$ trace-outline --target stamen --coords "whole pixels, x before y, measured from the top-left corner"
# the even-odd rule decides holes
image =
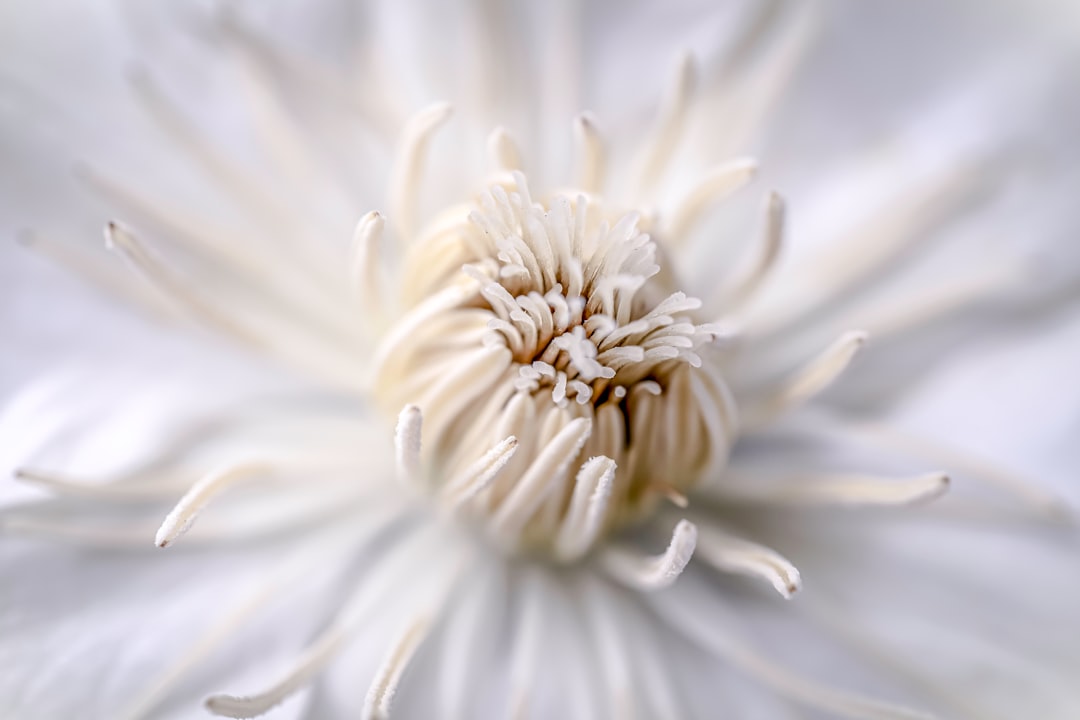
[[[604,146],[593,117],[588,113],[583,113],[576,118],[574,123],[575,139],[577,143],[579,157],[578,186],[586,193],[599,193],[604,184],[606,172]]]
[[[145,539],[152,528],[134,527],[111,527],[107,528],[83,527],[63,521],[53,521],[21,516],[9,512],[0,517],[0,532],[40,537],[52,540],[70,541],[82,546],[109,549],[135,549],[150,548]]]
[[[155,544],[164,549],[189,530],[199,514],[209,502],[213,498],[239,481],[246,479],[253,475],[265,473],[269,468],[264,464],[244,463],[210,472],[197,481],[168,514],[155,535]]]
[[[194,644],[180,654],[170,666],[133,700],[118,716],[123,720],[145,720],[186,675],[196,668],[199,664],[238,631],[239,627],[258,610],[280,595],[280,591],[289,583],[295,581],[302,571],[306,569],[310,560],[306,556],[303,563],[291,562],[280,571],[275,572],[270,582],[262,583],[256,592],[252,593],[198,637]]]
[[[778,3],[761,3],[752,5],[747,11],[740,14],[735,23],[736,28],[727,43],[722,58],[715,64],[715,81],[731,81],[741,70],[740,66],[748,62],[753,52],[759,49],[764,40],[774,27],[782,15],[783,6]]]
[[[175,496],[175,492],[182,490],[184,486],[179,485],[168,478],[156,478],[151,483],[144,478],[138,483],[90,481],[80,480],[26,468],[19,468],[14,471],[15,479],[43,487],[59,494],[119,502],[141,502],[158,500]]]
[[[414,405],[406,405],[399,415],[394,437],[397,479],[403,484],[412,487],[419,487],[421,479],[420,458],[421,449],[422,415],[420,409]]]
[[[866,333],[861,331],[853,331],[844,334],[817,357],[808,363],[758,407],[749,409],[744,423],[748,427],[759,427],[768,423],[778,416],[789,411],[824,390],[842,374],[868,337]]]
[[[205,177],[246,210],[245,216],[258,223],[265,231],[260,235],[258,251],[264,252],[266,243],[277,238],[291,239],[311,234],[301,217],[288,211],[289,203],[283,203],[246,168],[233,161],[209,139],[208,134],[194,124],[175,102],[168,98],[146,72],[138,71],[131,75],[130,82],[136,98],[159,128],[192,158]],[[313,262],[311,252],[299,252],[305,243],[279,242],[274,245],[275,253],[287,259],[289,270],[294,274],[305,274],[309,287],[312,282],[321,284],[337,282],[339,278],[327,272],[324,264]],[[314,295],[306,291],[298,296],[306,300]],[[235,236],[228,239],[230,245],[237,241]]]
[[[571,502],[555,542],[556,556],[569,562],[583,556],[595,543],[603,527],[612,492],[616,463],[605,455],[591,458],[583,464],[575,480]]]
[[[297,271],[302,263],[292,258],[277,258],[276,264],[286,263],[290,276],[283,282],[279,270],[273,280],[257,273],[250,290],[261,295],[256,307],[237,302],[231,296],[231,291],[217,283],[209,284],[204,292],[196,292],[191,281],[173,272],[125,229],[113,224],[106,228],[106,246],[117,251],[145,282],[134,284],[122,282],[112,289],[128,295],[133,288],[146,291],[136,301],[151,307],[190,317],[217,331],[262,350],[279,354],[351,389],[357,386],[357,369],[355,361],[346,361],[340,352],[327,352],[324,346],[327,333],[334,333],[344,342],[354,342],[354,321],[343,314],[339,303],[320,293],[311,293],[311,278],[296,280]],[[166,229],[167,236],[183,245],[186,239]],[[231,244],[235,236],[227,234],[220,243]],[[266,254],[265,246],[252,251]],[[273,228],[279,235],[281,226]]]
[[[931,439],[917,436],[884,425],[866,422],[850,423],[819,413],[815,418],[815,426],[848,433],[853,437],[860,437],[871,443],[888,450],[916,456],[939,465],[949,467],[953,474],[967,476],[999,489],[1015,497],[1046,517],[1057,521],[1072,520],[1072,511],[1066,502],[1028,479],[1011,473],[972,455],[945,446]]]
[[[385,371],[387,364],[395,357],[401,346],[427,322],[437,315],[453,309],[473,295],[472,289],[459,285],[452,285],[430,296],[404,316],[394,323],[388,334],[383,338],[373,363],[373,374],[377,376]]]
[[[383,281],[379,253],[384,225],[384,220],[378,212],[372,211],[365,215],[358,223],[353,236],[353,254],[351,266],[351,278],[354,289],[362,304],[364,317],[373,318],[379,326],[383,318]]]
[[[715,298],[710,300],[710,309],[730,316],[747,300],[751,297],[774,266],[783,241],[785,206],[782,198],[773,191],[767,197],[764,209],[765,219],[756,256],[741,277],[735,279]]]
[[[511,365],[511,353],[504,347],[483,347],[461,358],[461,362],[452,370],[432,381],[426,392],[416,400],[427,409],[427,417],[434,426],[442,426],[446,419],[454,416],[476,398],[488,392],[491,385],[497,378],[502,377]]]
[[[707,525],[699,525],[697,555],[705,560],[711,566],[722,572],[742,574],[760,578],[769,582],[783,598],[788,599],[801,588],[801,579],[799,571],[786,559],[771,549],[738,537],[734,537]]]
[[[659,556],[642,556],[635,552],[614,546],[605,547],[600,556],[603,568],[617,581],[630,588],[646,591],[658,590],[670,586],[682,573],[694,552],[697,538],[697,527],[687,520],[680,520],[674,529],[670,543],[665,553]]]
[[[870,506],[901,506],[925,502],[938,498],[947,491],[950,481],[946,474],[939,471],[911,477],[890,479],[866,475],[803,475],[778,478],[732,477],[723,489],[714,488],[715,496],[726,502],[748,502],[769,504]]]
[[[689,499],[681,492],[669,484],[661,482],[653,482],[648,486],[648,490],[660,495],[677,507],[684,509],[689,506]]]
[[[403,585],[408,586],[408,577],[420,556],[430,556],[433,547],[437,549],[441,547],[438,543],[432,543],[432,531],[425,533],[414,533],[405,543],[397,545],[379,556],[380,561],[369,570],[363,582],[339,612],[330,625],[300,656],[289,671],[280,680],[264,691],[250,696],[219,694],[209,697],[205,702],[206,707],[215,714],[235,718],[251,718],[264,714],[309,683],[338,654],[345,642],[349,640],[386,598]],[[369,524],[374,533],[379,533],[392,526],[400,516],[389,515]],[[447,572],[448,588],[460,572],[460,562],[452,561]],[[445,593],[440,592],[439,597],[443,600]]]
[[[350,82],[334,74],[313,59],[294,51],[285,49],[273,39],[250,26],[234,12],[222,12],[214,16],[215,29],[228,39],[230,47],[245,55],[248,62],[259,65],[265,81],[271,83],[279,76],[292,79],[300,86],[316,91],[325,98],[350,98],[350,104],[355,103],[356,112],[349,115],[350,131],[358,117],[360,129],[365,137],[376,132],[385,137],[400,126],[399,118],[400,112],[386,90],[384,74],[373,70],[364,74],[364,94],[356,93]]]
[[[147,73],[139,71],[129,77],[136,98],[161,129],[201,167],[207,177],[214,181],[248,209],[248,216],[265,222],[267,227],[275,227],[280,232],[284,229],[295,230],[296,224],[288,213],[281,212],[274,200],[261,187],[257,187],[253,176],[233,163],[208,141],[207,135],[197,128],[173,101],[169,100]]]
[[[780,30],[780,37],[765,50],[765,57],[756,60],[757,67],[748,67],[739,71],[739,76],[726,76],[725,81],[734,85],[734,80],[738,77],[737,91],[728,98],[723,107],[725,125],[712,130],[713,136],[720,140],[711,150],[719,156],[725,156],[745,146],[759,130],[789,83],[814,38],[821,15],[820,9],[810,4],[801,3],[791,6],[788,15],[793,15]],[[776,12],[778,5],[764,3],[762,23],[746,37],[746,42],[757,44],[754,33],[761,37],[775,25],[771,16],[784,14]]]
[[[696,68],[693,56],[685,54],[679,59],[667,96],[662,104],[655,134],[648,146],[638,177],[638,196],[647,193],[661,178],[675,150],[683,132],[695,83]]]
[[[425,640],[431,629],[431,620],[425,616],[413,621],[402,636],[393,643],[388,654],[382,663],[367,693],[361,715],[362,720],[389,720],[391,706],[403,675],[420,644]]]
[[[752,157],[733,161],[712,169],[682,198],[673,212],[663,236],[673,247],[683,244],[698,224],[705,211],[753,179],[757,171],[757,162]]]
[[[136,218],[192,255],[203,257],[235,274],[257,289],[262,296],[278,300],[289,309],[302,313],[304,322],[316,327],[326,327],[330,332],[351,333],[353,319],[330,294],[311,293],[311,277],[297,272],[297,260],[291,256],[290,247],[268,246],[269,237],[260,234],[254,239],[189,211],[182,207],[138,192],[127,183],[111,179],[90,168],[79,168],[77,175],[91,190],[127,216]]]
[[[587,418],[576,418],[565,425],[538,455],[496,512],[491,521],[492,530],[499,536],[516,542],[523,528],[549,492],[561,484],[560,479],[565,475],[567,468],[580,451],[591,432],[591,420]]]
[[[351,629],[343,624],[335,624],[318,639],[315,644],[306,650],[292,670],[280,681],[261,693],[251,696],[212,695],[205,702],[206,708],[216,715],[234,718],[252,718],[264,714],[310,682],[319,671],[336,655]]]
[[[395,176],[391,184],[390,205],[393,210],[392,220],[397,230],[398,241],[403,244],[411,242],[414,237],[416,202],[429,140],[437,129],[449,119],[452,109],[448,103],[436,103],[419,112],[410,119],[403,132],[402,145],[399,158],[395,165]]]
[[[1029,268],[1014,259],[1003,259],[995,261],[984,259],[978,269],[974,269],[948,281],[923,290],[915,297],[908,296],[892,298],[874,307],[851,315],[857,319],[856,326],[868,327],[877,342],[897,336],[912,328],[923,328],[950,314],[967,309],[982,301],[1000,296],[1030,280]]]
[[[441,492],[442,500],[452,509],[456,509],[464,505],[487,489],[514,455],[518,447],[518,439],[511,435],[492,448],[478,460],[460,473],[443,487]]]
[[[231,57],[242,71],[238,73],[241,88],[251,112],[255,133],[260,141],[260,149],[278,165],[280,177],[289,183],[292,192],[310,194],[315,180],[325,168],[316,168],[313,161],[320,156],[311,145],[310,136],[301,131],[285,106],[283,97],[278,93],[273,92],[275,78],[263,62],[242,52],[236,52]]]
[[[222,313],[219,306],[209,304],[196,295],[148,253],[132,234],[113,221],[106,225],[105,232],[106,247],[119,253],[133,269],[168,298],[185,308],[198,318],[221,331],[247,343],[262,346],[263,342],[246,329],[238,325],[234,319]]]
[[[874,286],[873,282],[883,270],[893,268],[904,256],[915,249],[915,244],[933,237],[932,227],[956,215],[963,204],[969,202],[984,186],[986,175],[974,162],[955,163],[939,175],[905,192],[897,192],[886,206],[869,215],[868,219],[828,246],[817,256],[809,259],[801,269],[802,289],[795,289],[791,300],[768,326],[769,334],[781,334],[793,331],[809,316],[822,313],[859,292]]]
[[[128,268],[117,268],[115,263],[101,262],[97,253],[91,254],[73,247],[71,243],[63,242],[35,231],[26,230],[19,233],[16,240],[19,244],[37,253],[74,276],[88,282],[94,287],[118,297],[134,307],[143,307],[157,313],[167,313],[173,310],[160,291],[148,286],[146,282],[132,282]]]
[[[440,246],[419,248],[424,258],[442,267],[427,296],[390,329],[378,353],[375,387],[386,388],[383,405],[396,408],[405,400],[423,406],[430,445],[455,472],[477,462],[468,446],[479,441],[484,450],[510,434],[521,438],[531,423],[501,426],[496,421],[524,403],[545,429],[528,442],[525,458],[518,454],[490,492],[482,491],[488,480],[456,478],[440,499],[453,510],[462,508],[456,483],[481,497],[489,533],[510,545],[580,558],[595,541],[595,527],[581,528],[601,470],[592,466],[575,481],[569,470],[588,441],[588,456],[605,456],[630,468],[638,457],[660,465],[679,485],[666,491],[674,503],[686,502],[681,492],[704,473],[724,461],[734,430],[734,410],[710,352],[724,326],[695,323],[702,301],[670,288],[666,278],[652,280],[659,272],[657,245],[640,229],[638,212],[620,213],[610,225],[583,193],[574,205],[564,196],[545,202],[533,201],[525,176],[515,170],[511,187],[504,179],[491,185],[468,216],[466,244],[474,256],[442,260]],[[601,530],[636,517],[653,503],[645,473],[627,477],[624,486],[601,489],[592,507]],[[614,423],[606,412],[603,436],[593,438],[583,423],[607,403],[618,417]],[[472,430],[462,429],[461,419],[469,417]],[[667,397],[666,390],[676,385],[682,390]],[[489,422],[479,427],[472,421],[480,416]],[[695,383],[701,397],[695,401],[691,384]]]
[[[498,126],[490,134],[488,140],[488,153],[493,163],[498,169],[508,172],[522,170],[522,165],[520,153],[517,145],[507,130],[503,126]]]
[[[233,518],[219,522],[203,522],[196,537],[188,538],[185,543],[207,546],[272,537],[298,527],[310,527],[313,523],[356,511],[356,501],[363,495],[354,491],[349,492],[319,493],[309,496],[290,506],[274,505],[259,513],[250,513],[241,520]],[[0,517],[0,532],[41,537],[51,540],[69,542],[96,548],[132,550],[150,549],[148,539],[156,529],[140,518],[129,524],[115,524],[107,527],[80,525],[68,520],[43,519],[31,513],[9,510]]]
[[[640,390],[640,392],[648,394],[657,397],[661,396],[663,392],[662,387],[656,381],[650,380],[644,380],[646,381],[641,381],[636,384],[636,388]]]

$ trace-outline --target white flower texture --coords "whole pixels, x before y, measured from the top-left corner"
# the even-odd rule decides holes
[[[1037,467],[1011,468],[944,441],[953,423],[977,433],[992,413],[1038,408],[1040,438],[1068,425],[1078,406],[957,345],[981,337],[1023,338],[1051,347],[1023,367],[1064,379],[1076,350],[1076,254],[1060,250],[1051,219],[1073,176],[1042,171],[1061,185],[1032,199],[1020,182],[1032,143],[1006,121],[998,96],[979,85],[839,172],[791,156],[816,130],[769,145],[759,139],[784,90],[835,17],[812,5],[762,4],[716,13],[685,7],[696,28],[676,55],[647,9],[482,4],[358,7],[329,4],[279,12],[175,10],[119,12],[125,27],[85,37],[132,38],[142,56],[113,93],[82,107],[77,87],[56,106],[42,69],[12,64],[4,76],[18,107],[2,116],[13,147],[52,146],[20,177],[29,187],[70,161],[93,210],[64,189],[19,209],[22,243],[147,315],[51,307],[74,318],[61,370],[42,370],[16,390],[0,422],[0,442],[21,486],[0,513],[0,715],[17,718],[302,717],[320,718],[1071,717],[1079,706],[1075,550],[1068,506]],[[1049,237],[1025,243],[985,240],[992,227]],[[104,221],[105,248],[81,233],[82,212]],[[767,168],[774,155],[797,189],[792,203]],[[1022,72],[1009,100],[1044,100]],[[358,37],[341,31],[346,9],[360,16]],[[1020,334],[1050,317],[1060,321],[1038,336]],[[667,81],[643,70],[670,58]]]

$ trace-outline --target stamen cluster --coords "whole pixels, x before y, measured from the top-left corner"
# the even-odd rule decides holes
[[[512,546],[554,548],[564,523],[602,501],[601,530],[643,517],[661,496],[677,497],[724,461],[734,432],[734,408],[715,361],[722,328],[697,321],[701,302],[663,283],[654,241],[639,229],[637,214],[629,213],[610,222],[602,205],[593,198],[557,196],[545,204],[532,200],[523,175],[515,174],[515,185],[495,184],[457,224],[442,224],[420,241],[409,258],[416,270],[405,273],[424,287],[411,289],[419,299],[384,343],[376,384],[389,409],[412,403],[423,411],[429,462],[438,463],[440,478],[463,472],[497,444],[515,438],[513,455],[468,506]],[[605,498],[597,498],[600,460],[609,462],[613,476]]]

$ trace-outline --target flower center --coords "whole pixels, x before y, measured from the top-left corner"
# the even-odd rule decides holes
[[[501,542],[515,548],[544,549],[566,559],[582,556],[603,532],[644,517],[665,496],[679,502],[682,493],[722,466],[735,432],[733,403],[718,370],[719,327],[698,322],[699,301],[671,287],[671,273],[660,273],[657,245],[640,228],[634,212],[611,221],[604,205],[583,195],[536,202],[530,196],[524,177],[517,173],[515,185],[495,184],[461,220],[438,224],[413,248],[404,273],[409,310],[383,343],[376,378],[377,394],[389,410],[413,403],[423,412],[427,476],[436,484],[457,484],[461,493],[483,479],[483,487],[470,489],[462,510],[481,520]]]

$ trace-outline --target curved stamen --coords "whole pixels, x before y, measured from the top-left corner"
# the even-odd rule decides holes
[[[291,506],[275,505],[260,513],[253,513],[243,521],[203,522],[196,537],[188,538],[184,543],[206,546],[271,537],[298,527],[309,526],[314,522],[355,511],[355,502],[361,495],[355,492],[342,493],[322,493]],[[140,519],[129,524],[116,524],[106,527],[75,524],[69,520],[59,520],[37,517],[31,512],[8,511],[0,515],[0,532],[39,537],[97,548],[108,549],[138,550],[153,547],[146,539],[154,533],[154,525]]]
[[[197,481],[168,514],[155,535],[155,544],[162,548],[167,547],[182,535],[188,531],[200,513],[213,498],[237,483],[258,474],[263,474],[269,469],[267,465],[258,463],[243,463],[210,472]]]
[[[765,219],[759,241],[754,249],[755,256],[740,276],[736,277],[715,296],[708,301],[711,312],[728,316],[735,313],[749,299],[760,286],[774,266],[779,254],[783,240],[785,208],[783,199],[774,191],[767,196],[764,208]]]
[[[604,570],[616,580],[622,584],[635,589],[649,591],[661,589],[670,586],[679,577],[694,553],[697,539],[697,527],[687,520],[681,520],[675,527],[667,550],[661,556],[643,556],[633,551],[614,546],[605,547],[599,556]]]
[[[120,720],[143,720],[165,700],[173,689],[206,658],[239,631],[240,627],[262,608],[281,595],[281,591],[299,578],[310,572],[312,558],[306,553],[273,570],[270,580],[261,582],[255,592],[248,595],[198,637],[191,646],[179,654],[163,673],[159,675],[126,706],[119,716]],[[361,542],[366,544],[377,532],[366,533]],[[370,526],[381,529],[383,525],[377,522]],[[351,538],[345,542],[352,542],[357,538]]]
[[[246,343],[263,346],[262,340],[237,323],[235,319],[223,313],[218,306],[212,305],[201,298],[153,257],[135,236],[115,222],[109,222],[105,228],[106,247],[118,253],[128,262],[129,266],[169,299],[213,327]]]
[[[358,383],[356,364],[346,355],[326,351],[322,344],[325,338],[317,334],[317,343],[311,343],[312,335],[303,327],[277,322],[270,317],[247,314],[241,319],[228,303],[214,302],[195,291],[190,281],[180,277],[158,259],[126,229],[111,221],[105,228],[106,247],[120,254],[132,269],[150,284],[173,310],[202,322],[206,326],[240,342],[268,352],[276,352],[296,363],[316,369],[320,373],[346,387],[355,388]]]
[[[763,12],[745,39],[745,49],[761,57],[746,57],[746,62],[738,77],[731,75],[722,78],[736,91],[728,94],[720,111],[724,113],[722,129],[712,128],[712,137],[721,142],[714,142],[711,152],[722,156],[737,152],[753,138],[788,85],[816,34],[822,14],[816,6],[804,3],[789,6],[788,18],[783,18],[784,12],[777,12],[782,3],[760,3]],[[771,34],[779,36],[769,42],[766,36]],[[765,45],[763,54],[756,46]]]
[[[574,120],[574,134],[578,149],[579,162],[578,179],[578,187],[588,193],[599,193],[604,184],[606,172],[604,147],[602,139],[593,117],[588,113],[583,113]]]
[[[392,645],[387,655],[380,666],[366,696],[361,714],[362,720],[389,720],[392,704],[402,677],[416,651],[429,634],[432,623],[430,618],[422,616],[411,623],[406,630]]]
[[[488,137],[488,153],[494,166],[500,170],[508,172],[517,171],[522,169],[521,155],[518,146],[505,127],[497,126]]]
[[[305,323],[315,327],[325,327],[327,331],[348,334],[352,331],[351,317],[332,294],[313,293],[309,276],[297,272],[297,263],[275,248],[270,253],[264,241],[268,239],[264,234],[249,237],[207,217],[193,214],[176,199],[171,201],[153,197],[132,187],[137,179],[124,176],[115,180],[92,168],[79,168],[76,176],[93,192],[125,216],[153,229],[156,237],[163,237],[194,257],[213,263],[255,288],[262,296],[280,301],[284,309],[301,315]],[[93,272],[94,268],[84,266],[76,270],[84,274]],[[104,278],[91,277],[96,283]]]
[[[713,527],[699,524],[697,556],[703,558],[707,563],[721,572],[735,573],[761,578],[770,583],[783,598],[788,599],[801,588],[801,577],[796,567],[773,550],[741,538],[729,535]]]
[[[817,255],[806,260],[799,267],[800,279],[806,280],[792,290],[791,298],[771,317],[762,319],[764,333],[781,336],[797,330],[807,317],[823,314],[857,295],[874,287],[874,281],[883,271],[892,269],[915,249],[916,245],[935,236],[931,229],[953,217],[985,187],[987,175],[979,164],[968,161],[953,163],[947,169],[904,192],[897,192],[884,207],[874,208],[865,221],[845,232],[843,237],[831,243]]]
[[[925,502],[938,498],[947,491],[951,480],[944,472],[933,472],[915,476],[894,479],[865,475],[799,475],[778,477],[757,476],[735,472],[721,488],[715,487],[705,491],[705,497],[711,496],[722,502],[747,502],[774,505],[839,505],[859,507],[870,506],[901,506]]]
[[[687,53],[680,57],[669,86],[668,94],[661,106],[654,136],[648,144],[638,176],[637,186],[639,195],[646,193],[660,180],[680,140],[684,130],[696,80],[696,65],[692,56]]]
[[[321,156],[312,145],[311,136],[300,129],[285,104],[286,98],[279,92],[274,92],[275,85],[272,71],[256,58],[242,51],[241,47],[234,47],[234,51],[230,58],[239,70],[238,77],[240,86],[253,120],[254,129],[262,150],[278,167],[278,176],[289,183],[291,192],[305,194],[309,200],[316,179],[325,172],[325,168],[317,167],[316,162]],[[333,186],[322,186],[320,192],[333,191]]]
[[[492,530],[499,536],[515,541],[520,537],[520,533],[541,503],[554,488],[561,484],[558,479],[564,476],[568,467],[590,435],[592,423],[588,418],[576,418],[565,425],[538,455],[525,473],[516,483],[513,489],[491,519]]]
[[[429,140],[437,129],[449,119],[453,108],[447,103],[437,103],[422,110],[410,119],[403,132],[400,155],[395,167],[395,175],[391,183],[390,196],[390,206],[393,212],[392,220],[397,230],[398,241],[403,245],[410,243],[414,237],[416,202]]]
[[[305,686],[336,657],[344,645],[377,610],[386,597],[392,596],[396,588],[411,581],[408,577],[420,557],[429,557],[432,547],[439,548],[440,544],[431,542],[430,532],[412,536],[412,538],[380,556],[381,562],[376,564],[327,628],[301,655],[280,680],[261,692],[247,696],[219,694],[208,697],[204,704],[214,714],[235,718],[252,718],[264,714]],[[373,525],[382,531],[398,519],[400,515],[392,515]],[[450,585],[460,570],[460,563],[454,562],[448,575]]]
[[[354,290],[362,304],[364,317],[371,318],[380,326],[383,321],[383,279],[379,253],[385,221],[378,212],[372,211],[365,215],[358,223],[354,232],[351,268],[351,278]]]
[[[469,288],[454,284],[430,296],[395,323],[387,336],[383,338],[372,365],[373,374],[378,375],[386,371],[386,367],[401,348],[422,325],[441,313],[453,309],[468,299],[474,292]]]
[[[885,425],[867,422],[844,422],[832,417],[821,416],[814,419],[827,423],[829,427],[851,433],[883,448],[917,456],[950,468],[956,475],[965,475],[1001,490],[1020,500],[1046,517],[1058,521],[1073,521],[1075,517],[1068,503],[1032,480],[1013,473],[978,457],[943,445],[929,438],[917,436]]]
[[[751,428],[761,427],[781,415],[791,410],[824,390],[842,374],[869,336],[863,331],[852,331],[844,334],[818,356],[810,361],[776,390],[756,408],[750,409],[745,417],[745,426]]]
[[[518,439],[511,435],[496,445],[475,462],[447,483],[440,492],[441,498],[452,510],[462,507],[489,487],[514,455],[518,447]]]
[[[197,127],[173,100],[168,98],[159,86],[146,72],[138,71],[129,78],[136,99],[160,129],[192,158],[208,178],[248,210],[247,216],[276,231],[265,238],[288,237],[290,231],[297,229],[297,218],[281,210],[281,208],[258,182],[255,176],[232,161],[211,142],[208,135]],[[301,266],[311,271],[313,264],[305,261]],[[288,250],[287,245],[281,242],[278,246]],[[298,258],[304,257],[292,252]]]
[[[1007,294],[1010,290],[1021,287],[1032,279],[1031,270],[1022,260],[1011,258],[990,259],[984,258],[978,268],[963,273],[961,277],[950,277],[948,281],[923,290],[916,296],[891,297],[870,307],[850,313],[850,324],[868,328],[875,338],[875,342],[887,341],[912,329],[925,327],[951,314],[964,311],[982,302]]]
[[[460,364],[452,364],[445,373],[433,380],[425,392],[416,399],[425,407],[428,418],[433,426],[441,426],[476,398],[485,396],[497,379],[503,376],[511,361],[510,352],[507,348],[498,346],[482,347],[462,355]]]
[[[528,439],[489,491],[481,490],[486,482],[469,481],[483,503],[470,508],[488,516],[488,531],[514,548],[540,549],[571,559],[583,557],[603,531],[647,514],[657,498],[646,486],[659,476],[671,481],[666,494],[680,503],[683,492],[725,461],[735,429],[734,408],[716,362],[718,341],[727,330],[720,325],[698,323],[701,301],[675,289],[660,271],[658,246],[642,229],[638,212],[621,213],[609,221],[601,204],[582,194],[575,205],[566,196],[535,202],[523,174],[514,171],[513,184],[494,182],[467,215],[468,223],[449,232],[464,232],[452,262],[444,258],[443,244],[419,246],[410,263],[441,266],[426,292],[388,333],[378,352],[375,385],[387,410],[413,402],[423,407],[430,447],[452,474],[476,462],[476,457],[510,435]],[[583,443],[590,443],[585,457],[605,457],[628,468],[660,466],[661,472],[628,471],[625,478],[599,480],[609,469],[596,464],[579,473]],[[524,404],[545,430],[496,423]],[[593,439],[584,426],[604,415],[603,434]],[[453,510],[462,506],[456,489],[442,494]]]
[[[7,512],[0,516],[0,532],[72,542],[80,546],[107,549],[141,549],[150,547],[146,540],[153,527],[118,527],[114,526],[106,528],[74,525],[70,522],[27,517],[11,512]]]
[[[189,485],[175,482],[171,477],[160,476],[141,478],[138,483],[130,482],[77,479],[52,473],[26,468],[17,468],[13,474],[15,479],[47,489],[57,494],[89,498],[118,503],[134,503],[167,499],[184,490]]]
[[[172,309],[160,291],[144,282],[134,282],[129,267],[117,267],[115,262],[103,262],[100,253],[84,252],[70,243],[34,230],[24,230],[19,232],[16,239],[19,245],[36,253],[76,277],[82,278],[97,289],[115,296],[135,307],[143,307],[154,313],[168,314]]]
[[[710,170],[696,184],[679,202],[672,215],[663,235],[670,245],[677,246],[683,244],[696,227],[704,213],[711,207],[752,180],[757,171],[757,161],[751,158],[745,158],[726,163]]]
[[[260,693],[250,696],[237,696],[221,694],[208,697],[205,703],[207,709],[216,715],[234,718],[252,718],[264,714],[310,682],[337,653],[353,628],[342,624],[335,624],[317,640],[316,644],[307,649],[299,661],[282,680]]]
[[[583,464],[575,480],[571,503],[555,541],[556,556],[566,561],[578,560],[593,546],[603,529],[612,493],[616,464],[611,458],[600,456],[591,458]]]

